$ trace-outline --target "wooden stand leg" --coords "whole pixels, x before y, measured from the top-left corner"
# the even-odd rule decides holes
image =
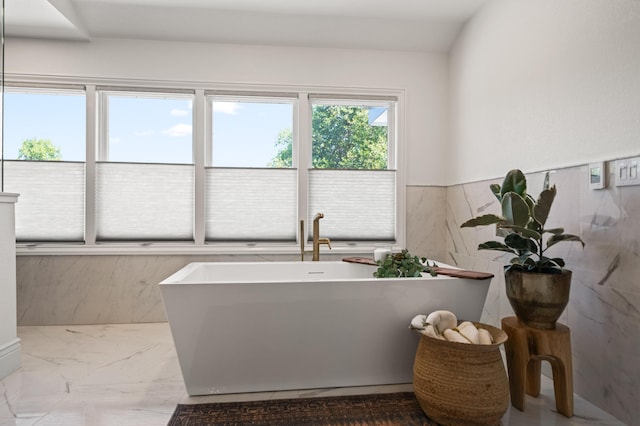
[[[525,398],[525,393],[536,397],[540,395],[541,361],[545,360],[550,362],[552,369],[555,399],[557,411],[568,417],[572,417],[574,408],[573,393],[573,376],[571,351],[570,332],[569,328],[561,324],[557,324],[555,330],[547,330],[532,328],[518,322],[515,317],[502,318],[502,327],[509,337],[505,344],[505,350],[506,354],[512,405],[524,412]]]
[[[568,417],[572,417],[574,410],[573,390],[572,369],[572,363],[571,356],[558,356],[551,362],[553,377],[555,398],[556,402],[556,407],[559,412]]]
[[[535,358],[531,358],[527,366],[526,387],[526,393],[535,397],[538,397],[540,393],[541,382],[541,361]]]
[[[525,398],[526,374],[529,357],[526,334],[526,330],[513,327],[511,323],[506,321],[508,318],[502,319],[502,327],[509,337],[505,343],[505,350],[509,380],[511,402],[513,406],[524,412]]]
[[[535,343],[536,351],[540,358],[548,360],[551,364],[553,377],[554,391],[557,411],[568,417],[573,416],[573,394],[572,361],[571,352],[570,329],[563,324],[557,324],[556,329],[551,332],[544,330],[529,329],[528,333]]]

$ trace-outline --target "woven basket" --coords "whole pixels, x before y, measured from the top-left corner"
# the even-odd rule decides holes
[[[487,329],[493,337],[495,343],[490,345],[481,345],[450,342],[422,335],[416,354],[413,371],[413,384],[416,397],[422,409],[429,418],[442,425],[499,425],[502,417],[508,408],[509,398],[509,384],[499,346],[507,340],[507,334],[500,329],[481,323],[474,323],[477,327]]]

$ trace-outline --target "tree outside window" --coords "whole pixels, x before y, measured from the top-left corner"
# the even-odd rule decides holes
[[[388,136],[388,129],[386,125],[371,125],[369,115],[369,108],[358,106],[332,105],[315,105],[313,109],[312,122],[312,168],[327,169],[344,169],[379,170],[387,168]],[[291,129],[283,129],[278,135],[275,142],[276,154],[269,164],[270,167],[292,167],[292,134]]]
[[[56,146],[48,139],[29,138],[29,139],[24,140],[18,152],[18,160],[57,161],[62,160],[61,149],[60,147]]]

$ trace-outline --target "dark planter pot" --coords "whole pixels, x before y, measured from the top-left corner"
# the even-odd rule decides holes
[[[549,274],[509,270],[505,272],[506,290],[507,297],[518,319],[530,327],[542,329],[555,329],[556,322],[564,310],[569,300],[571,278],[572,274],[570,270],[565,270],[560,274]]]

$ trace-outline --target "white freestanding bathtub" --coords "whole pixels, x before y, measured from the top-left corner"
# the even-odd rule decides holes
[[[451,310],[461,319],[479,321],[490,281],[462,279],[445,276],[416,278],[373,279],[374,266],[334,261],[321,262],[279,262],[191,263],[159,284],[187,391],[191,395],[405,383],[412,382],[412,367],[419,336],[407,328],[413,316],[441,309]]]

